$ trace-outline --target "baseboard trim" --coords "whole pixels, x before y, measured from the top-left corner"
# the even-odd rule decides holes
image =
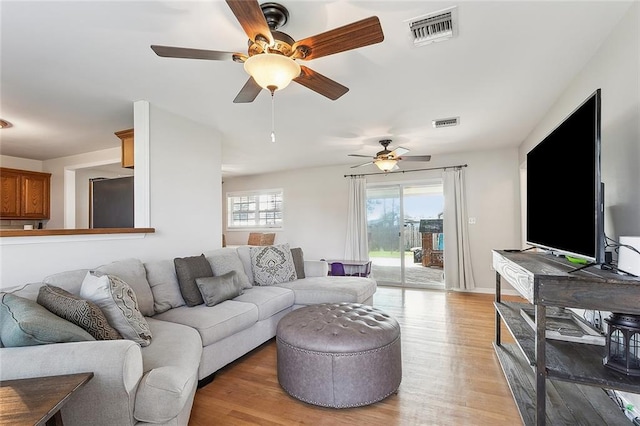
[[[453,291],[461,293],[495,294],[495,289],[482,287],[473,289],[451,289],[423,287],[410,287],[408,286],[404,287],[397,285],[382,284],[378,284],[378,287],[397,288],[408,290],[414,290],[437,291]],[[500,290],[502,295],[515,296],[522,296],[516,290],[512,289],[504,289],[504,288]]]

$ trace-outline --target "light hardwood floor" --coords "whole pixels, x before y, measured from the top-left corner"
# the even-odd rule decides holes
[[[397,318],[401,326],[403,359],[403,378],[398,393],[378,403],[365,407],[346,409],[328,409],[307,404],[290,397],[279,387],[276,371],[276,345],[273,339],[218,372],[212,383],[197,391],[191,416],[190,425],[336,425],[522,425],[521,420],[493,349],[494,321],[493,299],[492,295],[379,287],[372,304]],[[510,335],[504,330],[503,339]]]

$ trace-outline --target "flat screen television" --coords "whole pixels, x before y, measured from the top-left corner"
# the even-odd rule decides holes
[[[527,243],[557,253],[575,257],[599,264],[604,263],[604,190],[601,180],[601,92],[599,88],[581,104],[547,136],[527,154]]]

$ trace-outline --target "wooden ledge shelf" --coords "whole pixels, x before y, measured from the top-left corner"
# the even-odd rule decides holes
[[[155,228],[95,228],[93,229],[35,229],[33,230],[7,229],[0,230],[0,237],[32,237],[55,236],[91,235],[127,234],[143,234],[155,233]]]

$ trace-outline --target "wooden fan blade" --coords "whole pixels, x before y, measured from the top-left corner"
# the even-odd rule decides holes
[[[252,77],[250,77],[236,97],[232,103],[248,103],[253,102],[258,95],[262,89],[262,87],[258,85]]]
[[[369,162],[364,163],[357,165],[349,167],[351,168],[356,168],[372,164],[374,164],[373,161],[371,161]]]
[[[403,156],[400,158],[398,159],[405,161],[430,161],[431,157],[430,155],[420,155],[416,156]]]
[[[262,10],[258,2],[254,0],[225,0],[236,17],[245,32],[252,41],[256,41],[260,39],[267,41],[269,45],[272,45],[274,41],[269,27],[267,23]]]
[[[371,158],[373,158],[369,155],[353,154],[348,154],[348,156],[358,157]]]
[[[233,60],[235,55],[243,56],[237,53],[216,51],[167,46],[151,45],[151,49],[159,56],[164,57],[193,59],[216,60]]]
[[[300,48],[305,54],[302,59],[309,60],[381,42],[385,39],[378,17],[374,16],[298,41],[293,45],[293,49]]]
[[[301,74],[293,80],[298,83],[332,100],[336,100],[349,91],[348,88],[320,74],[305,66],[301,66]]]
[[[407,153],[411,150],[401,147],[399,147],[395,149],[388,155],[396,158],[402,156],[402,155]]]

